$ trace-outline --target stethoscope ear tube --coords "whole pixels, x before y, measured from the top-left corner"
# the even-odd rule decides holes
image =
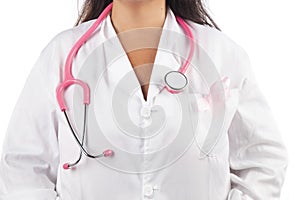
[[[82,136],[82,141],[81,143],[71,124],[68,116],[66,112],[67,111],[63,111],[69,126],[76,141],[80,147],[81,149],[79,158],[75,162],[70,164],[71,163],[65,163],[63,166],[64,169],[69,169],[73,167],[77,164],[78,164],[81,159],[82,155],[82,151],[87,157],[92,158],[108,157],[113,155],[113,151],[109,149],[105,150],[105,151],[98,155],[93,155],[89,153],[88,152],[83,146],[84,138],[84,137],[86,133],[86,116],[87,104],[85,104],[84,115],[84,128]]]

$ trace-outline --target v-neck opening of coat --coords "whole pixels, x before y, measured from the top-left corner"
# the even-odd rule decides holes
[[[156,53],[155,52],[155,56],[152,69],[150,74],[148,92],[147,90],[146,101],[145,99],[142,91],[142,87],[137,76],[135,72],[133,77],[138,84],[139,82],[139,87],[137,91],[137,95],[138,95],[143,104],[145,104],[154,103],[151,101],[153,101],[155,97],[160,91],[160,89],[157,84],[153,84],[153,73],[155,73],[155,69],[156,69],[159,58],[159,50],[162,44],[162,39],[165,32],[166,26],[168,22],[170,16],[169,15],[169,10],[166,12],[166,16],[163,25],[162,30],[160,35]],[[125,59],[127,64],[126,65],[125,63],[126,69],[129,65],[130,67],[129,71],[133,70],[134,72],[134,68],[131,63],[126,51],[125,50],[122,44],[118,35],[121,33],[117,34],[112,22],[110,14],[108,14],[107,19],[108,24],[110,27],[112,31],[113,37],[116,37],[116,42],[118,43],[117,45],[121,48],[122,52],[124,52]],[[171,8],[166,8],[169,9],[170,9]]]

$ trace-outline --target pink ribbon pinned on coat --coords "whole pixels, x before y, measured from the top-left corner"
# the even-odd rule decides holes
[[[211,102],[212,104],[212,95],[214,95],[214,98],[221,99],[221,93],[217,88],[217,83],[219,82],[214,82],[210,88],[210,90],[209,94],[204,97],[199,99],[198,102],[198,106],[200,110],[208,110],[210,107]],[[229,90],[230,82],[230,78],[226,76],[222,78],[222,82],[224,90],[224,94],[225,100],[228,99],[228,98],[230,94],[230,88]]]

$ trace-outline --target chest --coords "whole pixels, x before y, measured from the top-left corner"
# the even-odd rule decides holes
[[[154,63],[157,50],[155,49],[140,49],[142,50],[138,50],[127,53],[128,58],[131,64],[139,82],[141,86],[142,92],[145,100],[147,100],[147,96],[149,87],[149,83],[153,67],[153,63]]]

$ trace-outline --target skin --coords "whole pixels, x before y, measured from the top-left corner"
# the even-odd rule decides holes
[[[135,32],[131,30],[137,29],[153,27],[162,29],[165,20],[166,14],[166,0],[114,0],[111,15],[111,20],[114,28],[117,34],[120,34],[128,31]],[[157,50],[157,48],[153,49],[148,48],[148,49],[139,48],[138,50],[126,51],[129,60],[140,83],[143,94],[145,101],[147,98],[150,77]],[[151,39],[156,47],[157,47],[160,38],[160,34],[147,34],[147,37]],[[125,47],[127,37],[119,37],[120,42]],[[143,66],[138,69],[137,66]]]

